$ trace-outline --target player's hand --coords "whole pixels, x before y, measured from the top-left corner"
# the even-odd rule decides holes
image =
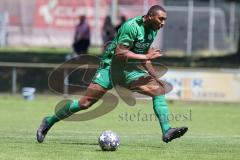
[[[154,59],[159,57],[163,55],[159,49],[155,49],[151,48],[152,49],[149,49],[147,54],[146,55],[147,59]]]

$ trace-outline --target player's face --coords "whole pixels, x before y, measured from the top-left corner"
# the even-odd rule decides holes
[[[166,12],[164,12],[160,10],[157,12],[156,13],[156,14],[151,16],[151,28],[154,30],[158,30],[163,27],[167,18]]]

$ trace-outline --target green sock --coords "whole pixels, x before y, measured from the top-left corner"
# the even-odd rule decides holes
[[[165,99],[165,96],[163,95],[159,96],[154,96],[153,99],[153,107],[155,114],[157,117],[159,121],[162,131],[163,135],[164,134],[171,128],[169,120],[169,112],[167,103]]]
[[[80,107],[78,101],[79,100],[63,100],[65,101],[61,101],[58,105],[63,106],[58,110],[57,110],[53,116],[47,117],[47,122],[50,124],[48,125],[52,125],[59,121],[64,119],[79,111],[80,111]]]

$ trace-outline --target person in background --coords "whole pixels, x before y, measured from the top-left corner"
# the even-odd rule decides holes
[[[122,16],[119,17],[120,22],[116,27],[116,31],[117,33],[120,27],[121,27],[123,23],[125,23],[127,19],[126,18],[126,17],[122,15]]]
[[[105,18],[102,30],[102,34],[103,46],[106,46],[107,43],[113,40],[113,39],[115,35],[115,27],[112,23],[111,18],[110,16],[106,16],[106,18]],[[105,47],[102,48],[105,50]]]
[[[88,23],[87,22],[86,17],[85,15],[81,15],[79,18],[79,23],[75,28],[74,40],[72,46],[74,52],[79,55],[80,54],[87,54],[89,46],[90,46],[90,27]]]

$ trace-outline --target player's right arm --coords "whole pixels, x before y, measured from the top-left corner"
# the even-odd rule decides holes
[[[124,46],[126,45],[119,44],[116,49],[115,52],[117,58],[122,59],[131,59],[146,60],[150,60],[161,56],[162,54],[158,51],[153,49],[147,50],[149,51],[145,54],[137,54],[131,51],[130,52],[130,47],[128,46]]]

